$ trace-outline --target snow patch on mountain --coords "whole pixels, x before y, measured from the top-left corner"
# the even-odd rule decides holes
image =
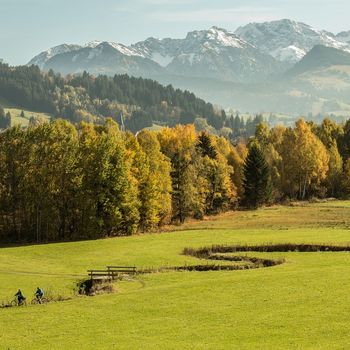
[[[121,53],[127,56],[142,56],[143,58],[143,55],[135,50],[132,49],[122,44],[117,43],[113,42],[108,42],[109,45]]]
[[[200,37],[210,42],[215,42],[216,45],[221,45],[225,47],[243,48],[248,44],[238,37],[233,33],[221,28],[217,27],[212,27],[207,31],[200,31],[194,32],[194,36],[198,35]]]
[[[234,48],[243,49],[251,46],[250,44],[233,33],[224,29],[215,26],[207,30],[193,31],[188,33],[186,37],[183,41],[183,47],[186,51],[186,48],[193,47],[200,45],[208,49],[214,50],[219,53],[222,49],[227,48]]]
[[[47,50],[42,52],[33,58],[28,64],[29,65],[36,65],[40,67],[41,68],[43,68],[46,62],[51,58],[57,55],[73,51],[78,50],[83,47],[82,46],[73,44],[63,44],[51,48]]]
[[[169,55],[162,55],[161,53],[157,52],[153,52],[149,59],[151,59],[160,65],[160,66],[165,67],[170,63],[171,63],[174,57]]]
[[[102,41],[95,40],[90,42],[89,42],[84,45],[83,47],[92,48],[94,48],[102,43]]]
[[[279,48],[269,53],[279,61],[288,61],[299,60],[303,58],[307,52],[305,50],[301,49],[300,48],[293,45],[291,45],[283,48]]]

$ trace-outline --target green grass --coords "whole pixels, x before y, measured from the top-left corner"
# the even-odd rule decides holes
[[[164,127],[164,126],[156,124],[154,124],[150,127],[146,127],[145,129],[152,131],[159,131],[163,129]]]
[[[26,110],[23,110],[24,114],[24,118],[20,116],[22,111],[22,109],[14,108],[5,108],[5,113],[10,112],[11,116],[11,126],[20,125],[26,127],[29,125],[29,121],[32,116],[36,118],[38,118],[44,121],[49,121],[51,117],[50,115],[44,113],[34,112]]]
[[[133,282],[118,282],[116,294],[93,297],[78,297],[72,292],[78,279],[84,277],[88,268],[102,268],[109,264],[135,265],[141,267],[151,267],[207,263],[181,254],[184,247],[199,247],[215,244],[245,244],[289,242],[302,243],[329,243],[350,244],[350,202],[328,202],[326,203],[269,208],[253,212],[235,212],[200,222],[191,222],[185,225],[185,231],[92,241],[7,248],[0,249],[0,300],[10,299],[19,286],[29,298],[37,285],[61,295],[72,296],[71,300],[45,305],[0,309],[0,349],[202,349],[345,349],[350,347],[348,331],[350,324],[350,253],[248,253],[252,255],[286,259],[286,263],[275,267],[243,271],[181,272],[158,273],[140,276]]]

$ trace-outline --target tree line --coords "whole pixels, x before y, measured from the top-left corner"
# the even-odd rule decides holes
[[[230,152],[234,148],[224,139],[196,133],[193,125],[165,128],[157,133],[144,130],[135,136],[129,132],[121,132],[113,120],[107,119],[102,126],[83,122],[75,126],[66,120],[57,120],[28,128],[12,127],[0,133],[0,228],[2,240],[14,241],[34,241],[41,242],[133,234],[139,231],[148,231],[170,222],[182,222],[189,217],[199,217],[233,208],[237,197],[232,179],[233,171]]]
[[[320,125],[300,119],[296,123],[295,128],[279,126],[270,129],[268,125],[263,122],[256,127],[255,137],[251,138],[248,146],[250,150],[245,163],[244,173],[245,199],[247,205],[254,208],[262,204],[279,202],[287,198],[303,200],[311,198],[323,198],[327,197],[346,198],[350,193],[350,119],[344,124],[339,124],[327,118]]]
[[[75,125],[65,120],[57,120],[28,128],[12,127],[0,133],[0,240],[14,242],[33,241],[42,242],[94,238],[131,234],[141,231],[150,231],[169,223],[182,223],[188,218],[200,219],[206,216],[230,210],[240,206],[256,208],[262,205],[280,202],[288,198],[304,200],[313,197],[347,197],[350,192],[350,120],[343,126],[326,119],[319,126],[300,119],[293,128],[278,126],[271,129],[263,122],[258,125],[254,136],[246,143],[239,143],[234,146],[225,138],[203,132],[197,133],[193,124],[171,128],[167,127],[155,132],[144,130],[135,135],[130,132],[122,132],[115,121],[108,118],[102,126],[83,122]]]

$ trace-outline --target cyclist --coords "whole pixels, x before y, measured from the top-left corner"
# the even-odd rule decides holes
[[[41,288],[37,287],[37,289],[34,295],[35,295],[35,296],[39,303],[41,303],[41,301],[44,295],[44,291]]]
[[[15,296],[17,299],[18,305],[22,305],[23,303],[26,299],[23,295],[21,290],[19,289],[17,293],[16,292]]]

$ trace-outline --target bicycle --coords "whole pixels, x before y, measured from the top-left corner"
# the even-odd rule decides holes
[[[19,302],[17,298],[15,298],[15,299],[11,301],[10,305],[13,306],[25,306],[27,305],[26,298],[23,299]]]
[[[32,305],[44,304],[49,302],[49,300],[47,298],[43,297],[39,298],[35,297],[31,302]]]

